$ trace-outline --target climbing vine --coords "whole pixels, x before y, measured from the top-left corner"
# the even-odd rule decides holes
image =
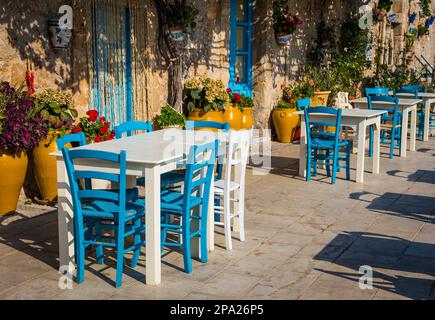
[[[430,8],[431,0],[422,0],[421,5],[422,3],[422,6],[423,14],[427,17],[431,16],[431,10]]]

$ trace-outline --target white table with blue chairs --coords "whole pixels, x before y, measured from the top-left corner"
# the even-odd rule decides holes
[[[423,141],[427,141],[429,140],[430,128],[430,119],[431,107],[435,102],[435,93],[433,92],[418,92],[418,97],[424,101],[424,122],[423,137]],[[412,94],[404,93],[396,93],[399,98],[408,98],[412,96]],[[393,92],[391,90],[390,95],[393,95]]]
[[[225,145],[226,133],[220,133],[210,134],[210,131],[187,131],[179,129],[167,129],[104,142],[86,145],[78,148],[86,150],[98,150],[118,153],[125,149],[127,160],[127,176],[145,176],[146,248],[146,284],[157,285],[161,283],[161,232],[160,219],[161,215],[160,202],[161,183],[160,178],[161,174],[177,169],[179,164],[184,161],[192,145],[200,145],[213,142],[218,137],[222,142],[219,148],[219,154],[225,153]],[[71,275],[75,271],[74,258],[74,233],[72,199],[64,161],[61,152],[51,154],[57,158],[58,194],[59,260],[61,266],[65,266]],[[207,232],[208,248],[212,252],[214,245],[214,219],[213,192],[210,197]],[[97,163],[82,159],[78,166],[83,170],[103,170],[107,173],[114,169],[110,163],[101,162]],[[200,242],[194,239],[192,254],[197,257],[200,253]]]
[[[379,174],[380,170],[380,139],[381,117],[386,111],[356,109],[343,109],[342,113],[341,124],[342,127],[352,127],[356,128],[356,132],[358,144],[356,172],[356,182],[360,183],[364,183],[364,166],[365,152],[366,130],[369,126],[374,126],[374,142],[373,163],[372,174]],[[306,175],[307,150],[306,143],[306,132],[304,115],[304,111],[299,111],[295,113],[301,115],[301,136],[300,140],[299,173],[300,176],[305,177]],[[326,122],[330,119],[331,115],[321,114],[312,114],[310,117],[315,121],[319,121]]]
[[[402,114],[402,123],[408,123],[408,119],[411,118],[411,123],[409,135],[410,142],[409,147],[409,151],[415,151],[416,145],[416,134],[417,112],[417,105],[424,101],[420,99],[411,99],[399,98],[398,103],[399,110]],[[400,157],[406,157],[407,151],[408,125],[402,126],[401,141]],[[361,98],[350,101],[357,109],[368,109],[368,102],[366,97]],[[386,102],[381,104],[387,107],[393,104]],[[379,101],[377,104],[380,105]]]

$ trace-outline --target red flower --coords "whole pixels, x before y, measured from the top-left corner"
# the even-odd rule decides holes
[[[280,87],[282,89],[286,88],[285,87],[285,84],[283,82]]]
[[[88,117],[91,122],[95,122],[97,119],[99,114],[98,111],[94,110],[90,110],[85,113],[89,116]]]
[[[72,133],[77,133],[82,132],[82,128],[78,126],[72,129]]]
[[[114,139],[114,137],[110,135],[107,135],[105,139],[107,140],[105,141],[109,141]]]
[[[232,90],[231,88],[228,88],[226,89],[229,94],[233,91]]]
[[[235,92],[234,97],[235,102],[240,102],[241,98],[240,94],[236,93]]]
[[[97,143],[102,142],[102,138],[100,136],[96,136],[94,139],[94,142]]]
[[[104,134],[108,133],[109,129],[105,124],[100,130],[100,135],[106,135]]]
[[[101,117],[100,117],[99,121],[104,122],[106,121],[105,117],[103,116]]]

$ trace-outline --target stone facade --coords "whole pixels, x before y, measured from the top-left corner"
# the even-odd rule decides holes
[[[34,67],[36,90],[47,87],[69,90],[74,94],[74,102],[82,113],[88,108],[90,97],[89,68],[91,58],[88,51],[91,35],[91,0],[29,0],[25,1],[3,0],[0,5],[0,79],[9,81],[16,85],[21,84],[24,80],[27,62]],[[254,14],[253,57],[255,116],[256,126],[265,128],[270,126],[270,113],[281,93],[280,85],[294,79],[298,79],[302,73],[306,55],[316,36],[316,28],[320,20],[340,22],[352,12],[358,11],[359,1],[329,0],[313,0],[307,1],[289,0],[290,9],[304,20],[304,24],[289,45],[281,47],[276,44],[271,22],[272,8],[272,0],[256,0]],[[183,81],[189,77],[207,75],[228,82],[229,76],[229,34],[230,0],[192,0],[200,11],[197,28],[180,52],[182,58],[181,73]],[[157,48],[158,24],[156,10],[152,1],[147,1],[144,14],[148,18],[147,43],[147,104],[150,110],[146,117],[150,118],[157,113],[168,97],[168,77],[167,68]],[[70,4],[74,10],[74,25],[72,42],[68,49],[54,50],[49,43],[47,20],[57,15],[58,8],[64,4]],[[393,11],[398,13],[402,23],[387,27],[387,33],[391,36],[396,56],[392,63],[399,64],[400,54],[404,47],[404,33],[408,27],[408,16],[410,12],[418,11],[419,1],[395,1]],[[418,41],[415,46],[415,56],[423,55],[435,65],[435,43],[434,39],[435,28],[431,28],[431,34]],[[415,57],[409,62],[413,67],[421,68]],[[377,24],[371,31],[375,34],[382,32]],[[432,12],[435,12],[435,1],[432,1]]]

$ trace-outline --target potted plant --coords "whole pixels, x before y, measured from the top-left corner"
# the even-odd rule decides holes
[[[166,16],[169,30],[171,37],[173,41],[180,41],[184,40],[184,36],[188,31],[189,29],[193,30],[196,26],[195,19],[199,12],[197,8],[190,4],[186,4],[185,2],[176,1],[176,2],[172,4],[168,4],[166,8]]]
[[[242,94],[237,96],[235,93],[232,98],[234,103],[240,110],[242,114],[241,129],[251,129],[254,124],[253,114],[253,110],[254,106],[253,99]]]
[[[242,102],[242,95],[238,93],[233,93],[231,89],[227,87],[227,91],[229,95],[229,101],[225,109],[223,116],[223,121],[230,124],[230,128],[234,130],[238,130],[242,129],[242,110],[241,106]]]
[[[192,79],[187,81],[184,86],[184,98],[183,100],[185,108],[189,111],[187,120],[206,120],[219,122],[223,122],[223,114],[229,98],[228,93],[222,81],[220,80],[214,80],[210,78],[204,78],[202,79]]]
[[[303,21],[295,15],[291,15],[288,4],[287,5],[287,0],[275,0],[273,3],[273,16],[272,14],[273,22],[273,26],[277,43],[280,45],[284,45],[291,41],[293,35],[299,26],[300,27],[303,23]]]
[[[289,86],[282,86],[282,98],[274,109],[273,111],[272,118],[273,124],[280,142],[285,143],[290,143],[293,139],[294,134],[299,124],[300,119],[299,115],[295,114],[297,110],[297,100],[303,98],[311,98],[314,94],[314,79],[306,80],[306,79],[298,83],[294,81]]]
[[[48,203],[54,201],[57,196],[57,184],[56,159],[49,154],[57,150],[55,140],[59,137],[64,135],[66,131],[70,130],[74,120],[78,115],[77,110],[73,107],[72,94],[51,89],[46,89],[35,95],[35,112],[39,112],[46,123],[48,129],[47,136],[42,139],[37,147],[33,149],[32,155],[33,159],[35,177],[41,196],[41,200]]]
[[[34,111],[35,106],[33,98],[26,92],[22,90],[23,86],[16,90],[6,82],[0,83],[0,108],[1,112],[0,155],[0,216],[16,210],[19,194],[24,182],[28,162],[27,153],[37,146],[41,138],[47,135],[46,123],[44,122],[40,113]]]
[[[172,107],[168,104],[164,106],[163,106],[161,110],[160,114],[155,117],[155,121],[157,124],[159,128],[163,129],[165,128],[184,127],[185,123],[185,116],[179,113]]]

